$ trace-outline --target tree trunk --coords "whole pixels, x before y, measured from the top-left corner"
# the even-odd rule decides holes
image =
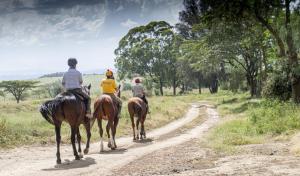
[[[212,79],[210,85],[210,92],[213,94],[218,92],[218,78],[217,74],[213,74],[212,77]]]
[[[286,0],[285,4],[286,6],[286,23],[285,25],[287,33],[286,38],[286,40],[288,48],[288,56],[289,62],[291,66],[291,70],[292,74],[291,76],[292,90],[292,97],[294,102],[296,103],[300,103],[300,75],[297,70],[298,70],[299,66],[297,52],[294,45],[293,34],[292,28],[290,22],[290,13],[291,15],[290,9],[290,5],[291,1],[290,0]]]
[[[172,84],[173,88],[173,95],[176,96],[176,86],[177,88],[176,83],[176,79],[174,75],[173,82],[173,86]]]
[[[198,84],[199,94],[203,93],[201,91],[201,79],[202,81],[201,77],[201,73],[198,73]]]
[[[160,93],[162,97],[164,95],[163,90],[163,82],[160,77],[159,81],[160,85]]]

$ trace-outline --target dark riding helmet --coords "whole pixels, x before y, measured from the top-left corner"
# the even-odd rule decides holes
[[[141,83],[140,79],[138,78],[136,78],[135,81],[135,83]]]
[[[76,66],[78,62],[77,62],[76,58],[69,58],[68,61],[68,65],[71,67],[75,67]]]

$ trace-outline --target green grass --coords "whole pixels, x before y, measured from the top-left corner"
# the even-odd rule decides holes
[[[46,100],[28,100],[18,104],[13,101],[0,102],[0,148],[14,147],[22,145],[41,144],[48,144],[55,143],[55,138],[54,127],[45,120],[40,114],[38,110],[39,106]],[[174,97],[170,96],[160,97],[150,97],[149,100],[152,112],[151,119],[148,115],[145,125],[147,130],[162,126],[171,121],[180,117],[185,113],[189,106],[189,103],[196,101],[192,95],[187,96],[182,96]],[[117,132],[118,136],[132,135],[131,123],[127,109],[127,99],[131,96],[131,92],[122,92],[123,100],[122,118],[120,119],[120,123]],[[62,128],[62,139],[63,143],[70,143],[70,128],[65,122]],[[99,141],[99,134],[97,124],[95,123],[92,129],[92,141]],[[85,132],[82,128],[82,136],[85,140]]]
[[[256,99],[250,99],[248,94],[235,94],[224,91],[214,95],[202,95],[201,99],[208,100],[215,104],[221,116],[221,123],[215,128],[211,132],[209,136],[209,145],[217,150],[229,152],[234,152],[237,146],[249,144],[255,144],[264,143],[271,140],[288,139],[293,134],[300,129],[300,108],[299,106],[289,102],[281,102],[276,100]]]

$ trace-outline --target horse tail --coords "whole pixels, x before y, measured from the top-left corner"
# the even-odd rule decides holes
[[[139,117],[137,118],[141,118],[142,111],[142,107],[137,103],[134,103],[134,108],[135,114]]]
[[[42,115],[44,118],[44,119],[48,121],[49,123],[54,125],[53,116],[56,112],[59,106],[63,101],[62,99],[58,98],[59,99],[50,100],[41,105],[40,109],[39,110]]]

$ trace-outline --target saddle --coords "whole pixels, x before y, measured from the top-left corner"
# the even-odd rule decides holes
[[[60,93],[56,98],[61,98],[67,100],[73,100],[71,99],[75,100],[78,99],[84,102],[85,100],[85,98],[81,95],[75,92],[71,91],[67,91],[67,92]]]

